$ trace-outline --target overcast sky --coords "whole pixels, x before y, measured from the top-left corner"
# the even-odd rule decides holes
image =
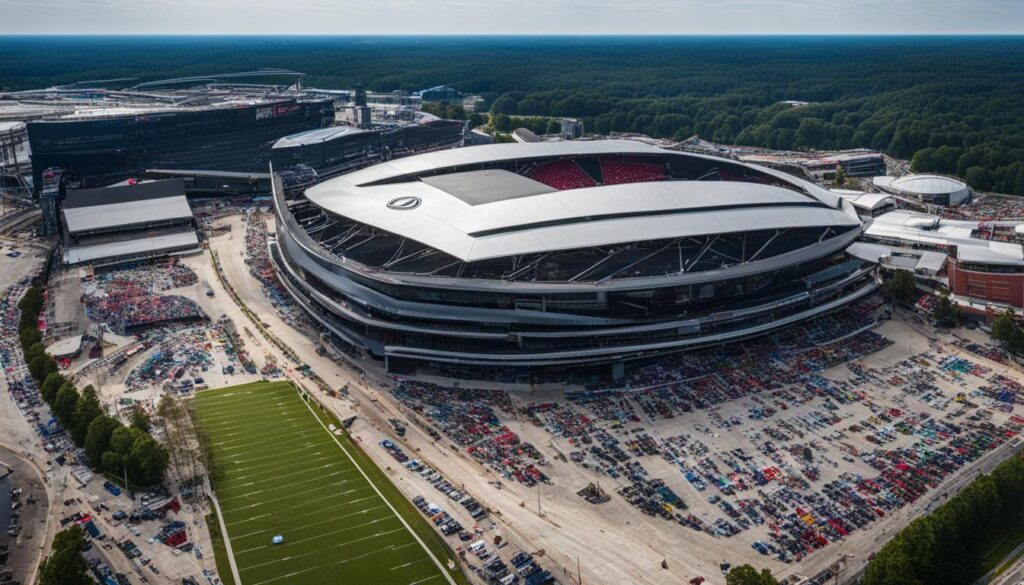
[[[66,33],[77,34],[609,34],[953,34],[1024,34],[1024,0],[0,0],[0,34]]]

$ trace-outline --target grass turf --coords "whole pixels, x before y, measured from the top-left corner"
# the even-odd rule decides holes
[[[205,521],[211,536],[214,557],[218,570],[218,575],[221,581],[225,585],[235,585],[233,576],[228,561],[227,552],[221,535],[218,521],[216,515],[216,511],[205,516]]]
[[[213,480],[243,585],[346,583],[373,583],[377,585],[447,582],[443,574],[421,545],[361,473],[288,383],[257,383],[198,393],[198,413],[209,434],[214,467]],[[285,544],[271,545],[271,538],[278,533],[284,536]],[[423,517],[402,515],[410,522],[424,523]],[[364,461],[359,464],[373,478]],[[463,575],[452,575],[459,582],[464,582]],[[228,567],[219,567],[221,573],[230,573]],[[451,554],[439,558],[443,563]]]

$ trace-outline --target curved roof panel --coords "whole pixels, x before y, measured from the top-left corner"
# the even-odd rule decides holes
[[[507,171],[448,173],[417,180],[417,175],[479,163],[571,156],[614,154],[695,156],[628,141],[586,141],[527,144],[503,144],[448,150],[395,160],[347,174],[308,189],[305,197],[326,211],[421,243],[467,261],[590,246],[599,246],[647,240],[788,227],[847,226],[860,224],[851,205],[818,186],[778,172],[746,165],[794,185],[794,189],[756,183],[729,181],[661,181],[599,186],[558,191],[541,188],[531,191],[533,181]],[[475,190],[470,198],[463,187],[457,188],[461,177]],[[719,159],[733,165],[741,163]]]
[[[938,195],[952,193],[957,193],[967,189],[967,185],[961,181],[948,177],[932,175],[908,175],[891,180],[889,184],[891,188],[906,192],[930,195]]]

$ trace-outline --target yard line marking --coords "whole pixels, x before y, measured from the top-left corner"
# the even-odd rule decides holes
[[[304,524],[296,530],[301,530],[305,528],[335,521],[344,518],[360,514],[364,514],[377,509],[385,507],[381,505],[359,511],[330,518],[322,521],[309,524]],[[322,514],[325,511],[334,508],[333,505],[328,507],[320,508],[313,512],[297,515],[290,515],[287,520],[292,520],[306,516]],[[237,540],[256,535],[273,531],[272,529],[263,529],[234,537]],[[358,500],[353,500],[345,503],[351,504],[361,500],[369,499],[369,497]]]
[[[283,457],[296,453],[307,451],[304,449],[297,449],[295,450],[282,453],[277,453],[255,458],[246,460],[234,460],[233,463],[237,465],[245,463],[249,463],[262,460]],[[317,451],[313,454],[318,454],[322,452]]]
[[[313,467],[292,473],[270,476],[264,473],[260,473],[243,476],[234,476],[233,479],[240,480],[255,477],[265,478],[267,480],[284,478],[311,472],[312,471],[318,471],[336,466],[340,464],[339,462],[333,462],[329,463],[326,463],[318,467]],[[256,481],[245,484],[241,486],[254,485],[261,483],[260,481]],[[282,466],[282,469],[292,466]],[[348,471],[349,469],[344,470]]]
[[[245,571],[281,562],[300,558],[312,555],[319,555],[324,553],[320,550],[316,550],[309,552],[283,558],[276,560],[263,563],[240,569],[240,571]],[[334,545],[329,548],[338,548],[359,542],[373,539],[402,531],[402,528],[397,528],[392,530],[384,532],[380,532],[351,541]],[[391,549],[392,545],[380,550]],[[361,557],[354,557],[349,560],[354,560]]]
[[[288,544],[297,544],[317,540],[325,536],[341,533],[371,525],[388,520],[392,516],[385,516],[361,524],[353,525],[332,531],[324,532],[318,534],[307,538],[289,541]],[[235,556],[264,549],[275,545],[269,545],[265,544],[259,546],[253,547],[235,552]]]
[[[313,451],[315,452],[310,452],[303,456],[299,456],[290,458],[291,462],[301,462],[307,457],[311,457],[314,459],[320,459],[329,458],[331,454],[326,454],[322,451]],[[265,467],[272,467],[276,464],[274,462],[264,463],[265,464],[254,465],[232,469],[233,472],[241,472],[264,468]],[[216,459],[216,454],[213,455]]]
[[[298,398],[305,404],[307,408],[324,430],[349,459],[382,500],[387,504],[391,511],[399,520],[405,528],[413,537],[432,560],[450,585],[456,585],[455,581],[432,552],[387,499],[352,456],[333,433],[332,434],[328,428],[315,412],[307,401],[303,400],[301,396]]]
[[[328,484],[311,489],[281,497],[263,501],[258,503],[240,507],[234,509],[237,510],[254,507],[276,501],[285,500],[302,494],[316,491],[325,488],[342,485],[351,480],[344,480],[342,481]]]
[[[342,492],[328,495],[310,500],[305,500],[304,503],[308,504],[328,499],[334,498],[340,495],[344,495],[364,490],[367,489],[364,487],[362,488],[356,488]],[[226,515],[234,511],[240,510],[253,507],[254,506],[250,505],[223,512]]]
[[[312,482],[318,481],[326,477],[331,477],[346,472],[343,470],[324,475],[318,475],[310,479],[276,487],[253,491],[248,493],[235,495],[227,498],[223,498],[219,499],[220,502],[229,501],[233,499],[247,497],[266,492],[272,492],[279,489],[289,489],[294,487]]]

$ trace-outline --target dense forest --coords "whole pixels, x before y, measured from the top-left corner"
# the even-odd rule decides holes
[[[349,89],[359,82],[376,91],[416,90],[444,83],[483,97],[490,112],[515,116],[569,116],[583,118],[589,132],[638,132],[666,138],[683,138],[696,134],[713,141],[787,149],[870,148],[912,160],[915,170],[961,175],[975,188],[1024,195],[1024,38],[1006,37],[374,37],[0,37],[0,87],[18,90],[92,79],[135,77],[141,80],[272,67],[288,68],[306,72],[306,86]],[[798,108],[781,103],[783,99],[811,102]]]

